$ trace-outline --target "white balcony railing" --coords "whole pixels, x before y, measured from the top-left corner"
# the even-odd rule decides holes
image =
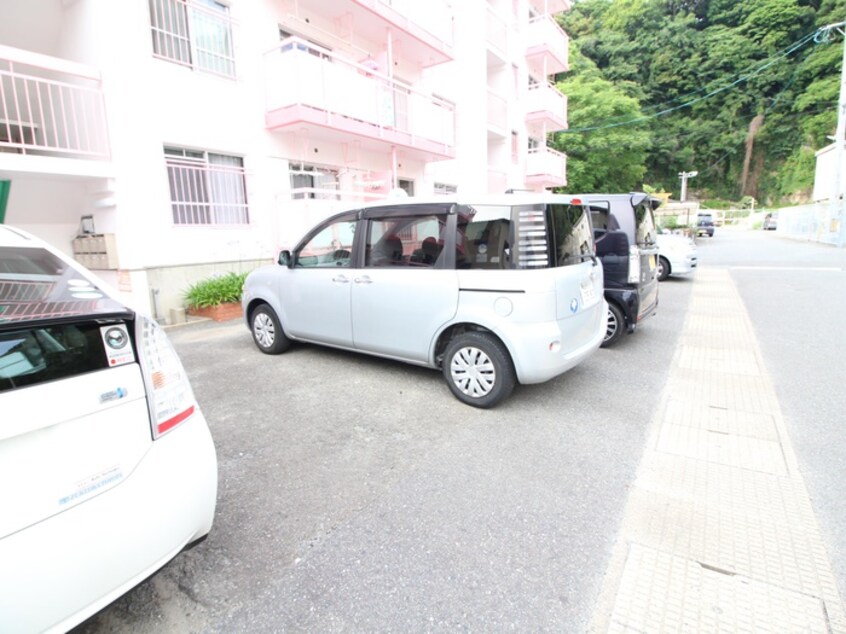
[[[526,167],[526,175],[527,179],[543,180],[547,182],[554,183],[565,180],[566,168],[566,155],[551,148],[547,147],[531,148],[528,153]]]
[[[110,153],[103,96],[99,72],[84,65],[11,47],[0,45],[0,151],[97,159],[109,159]]]
[[[567,121],[567,97],[550,83],[538,83],[530,86],[528,92],[526,102],[527,106],[526,113],[547,112],[557,118]]]
[[[544,76],[567,71],[569,67],[569,39],[566,33],[551,16],[543,15],[535,18],[530,21],[527,31],[527,57],[535,72]]]
[[[390,132],[407,135],[413,145],[414,140],[423,140],[451,148],[455,141],[455,115],[453,105],[362,65],[347,60],[297,37],[287,38],[265,56],[267,112],[272,113],[296,106],[306,106],[321,115],[321,125],[342,130],[357,130],[363,134],[378,137]]]
[[[503,193],[507,190],[508,177],[507,173],[499,169],[491,168],[489,167],[487,172],[488,176],[488,189],[489,193]]]
[[[529,0],[530,5],[538,12],[542,14],[555,14],[565,12],[570,10],[571,6],[570,0]]]
[[[489,46],[503,54],[507,51],[508,33],[508,26],[505,20],[488,7],[486,20],[487,24],[487,41]]]
[[[488,124],[504,131],[508,126],[508,111],[506,98],[489,90],[487,96],[487,102]]]

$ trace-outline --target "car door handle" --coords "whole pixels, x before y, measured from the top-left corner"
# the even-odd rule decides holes
[[[354,281],[357,284],[371,284],[372,280],[369,276],[365,275],[365,276],[355,278]]]
[[[349,283],[349,280],[343,275],[339,275],[332,278],[332,281],[338,283],[345,283],[343,284]]]

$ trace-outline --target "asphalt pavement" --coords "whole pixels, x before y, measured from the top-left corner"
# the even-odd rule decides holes
[[[701,268],[692,278],[663,282],[658,314],[614,348],[600,351],[571,372],[543,385],[518,387],[510,399],[492,411],[475,410],[456,401],[435,371],[311,346],[298,346],[278,358],[260,354],[241,322],[192,324],[169,330],[213,431],[221,467],[217,519],[211,537],[79,628],[85,632],[337,632],[534,631],[579,632],[843,631],[841,594],[844,581],[843,480],[844,338],[832,330],[843,308],[846,268],[841,250],[783,240],[776,233],[724,230],[699,240]]]

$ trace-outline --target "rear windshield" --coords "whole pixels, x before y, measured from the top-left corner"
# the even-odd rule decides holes
[[[593,256],[594,246],[590,218],[584,206],[567,204],[533,205],[476,205],[459,208],[456,250],[456,268],[487,269],[518,269],[560,267],[579,263]]]
[[[640,245],[651,245],[655,243],[656,227],[652,208],[647,200],[636,206],[635,210],[636,224],[636,242]]]
[[[45,249],[22,247],[1,247],[0,252],[0,327],[13,323],[61,318],[121,313],[128,313],[127,309],[81,275],[72,267]]]
[[[110,367],[104,345],[103,331],[107,327],[91,322],[77,324],[64,324],[45,327],[24,328],[0,332],[0,392],[66,378]]]

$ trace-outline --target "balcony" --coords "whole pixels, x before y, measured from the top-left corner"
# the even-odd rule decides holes
[[[551,84],[546,82],[531,85],[528,91],[526,103],[526,120],[530,135],[537,137],[545,138],[546,133],[567,129],[567,98]]]
[[[487,112],[489,137],[492,132],[495,136],[504,137],[508,132],[508,106],[506,98],[488,89],[487,98]]]
[[[486,37],[488,48],[489,66],[493,66],[499,64],[503,64],[507,56],[508,42],[508,26],[505,20],[488,6],[486,18]]]
[[[547,147],[529,149],[526,166],[526,181],[527,185],[538,187],[558,187],[566,185],[566,155],[562,153]]]
[[[529,0],[530,6],[542,15],[552,15],[568,11],[570,10],[571,4],[570,0]]]
[[[526,38],[527,45],[526,56],[530,74],[537,79],[544,78],[550,75],[565,72],[569,69],[569,39],[565,32],[551,16],[546,15],[537,17],[531,20],[528,26]]]
[[[332,25],[329,37],[347,42],[364,40],[382,45],[386,43],[386,34],[390,34],[393,49],[402,52],[403,57],[424,67],[440,64],[453,59],[453,29],[452,12],[446,0],[431,0],[425,3],[413,0],[327,0],[286,0],[281,4],[286,12],[285,22],[303,23],[303,35],[314,28],[316,23],[321,19]]]
[[[58,58],[0,45],[0,153],[39,157],[40,165],[45,166],[44,158],[83,159],[102,162],[110,160],[110,146],[99,72],[89,67]],[[10,156],[3,156],[3,168],[24,171],[23,163]],[[52,164],[58,173],[64,171]]]
[[[445,101],[415,90],[410,86],[343,58],[296,37],[285,40],[265,56],[266,88],[267,101],[265,118],[268,129],[285,132],[307,131],[311,138],[329,140],[335,142],[356,141],[364,148],[381,151],[395,146],[424,161],[454,158],[455,115],[453,106]]]
[[[508,181],[508,176],[505,171],[489,166],[488,169],[488,193],[496,193],[500,194],[506,192]]]

